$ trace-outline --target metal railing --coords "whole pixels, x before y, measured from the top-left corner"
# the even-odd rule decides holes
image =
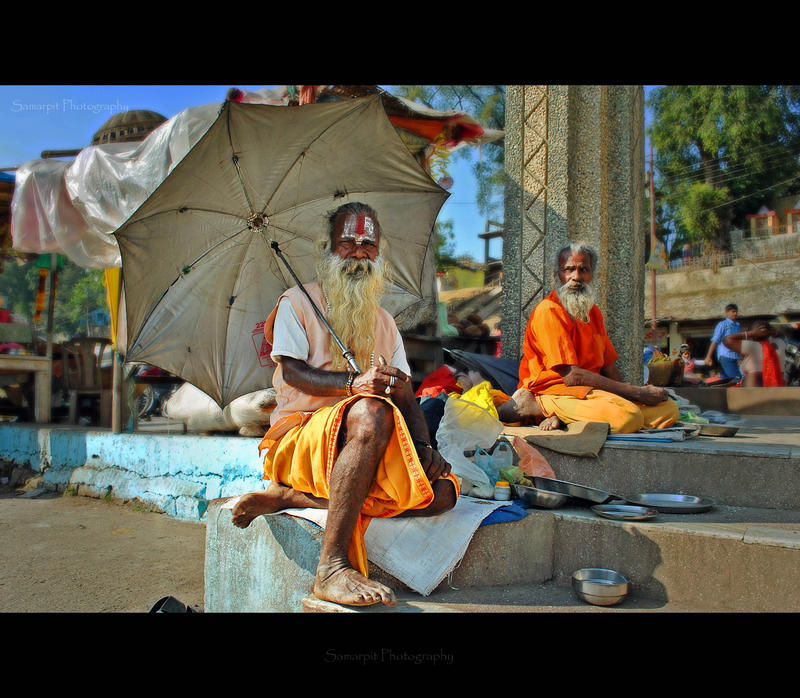
[[[731,231],[732,251],[727,253],[717,252],[707,254],[703,244],[694,245],[685,251],[684,257],[670,260],[669,268],[657,271],[663,273],[706,269],[714,269],[739,263],[754,262],[775,261],[800,257],[800,233],[796,229],[787,231],[787,225],[774,228],[782,232],[750,236],[750,231],[735,229]]]

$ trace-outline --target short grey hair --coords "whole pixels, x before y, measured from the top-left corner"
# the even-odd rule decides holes
[[[582,253],[588,256],[591,264],[592,272],[596,272],[599,265],[599,254],[594,248],[587,244],[582,242],[576,242],[574,243],[569,243],[561,247],[557,252],[554,259],[554,278],[558,282],[560,271],[560,262],[562,257],[565,252],[569,252],[572,254]]]

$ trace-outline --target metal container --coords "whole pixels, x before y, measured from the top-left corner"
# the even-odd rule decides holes
[[[560,507],[569,499],[568,495],[539,489],[535,487],[513,484],[512,487],[515,497],[522,500],[526,504],[530,506],[550,509],[554,509]]]
[[[605,505],[596,505],[591,507],[592,511],[602,517],[614,520],[627,521],[642,521],[651,519],[656,517],[658,513],[656,510],[641,506],[636,506],[624,504],[607,504]]]
[[[594,488],[566,481],[542,477],[533,477],[533,483],[536,488],[565,495],[584,500],[597,504],[603,504],[615,500],[625,501],[618,495]]]
[[[678,421],[678,426],[693,428],[698,436],[733,437],[738,431],[741,425],[732,425],[707,423],[687,422]]]
[[[627,596],[629,589],[629,581],[625,576],[613,570],[604,568],[584,568],[572,573],[572,587],[578,597],[583,600],[594,605],[609,606],[618,604]]]
[[[628,497],[627,501],[632,504],[647,507],[663,513],[672,513],[685,514],[706,512],[713,508],[714,501],[706,497],[682,494],[644,493]]]

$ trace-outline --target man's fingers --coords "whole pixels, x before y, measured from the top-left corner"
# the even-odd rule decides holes
[[[380,354],[378,354],[377,357],[377,364],[380,366],[384,366],[388,363],[384,357]]]

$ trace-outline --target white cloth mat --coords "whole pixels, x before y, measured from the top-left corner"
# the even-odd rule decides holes
[[[461,495],[452,510],[433,517],[372,518],[365,535],[365,544],[369,562],[376,565],[422,595],[428,596],[438,585],[461,561],[475,532],[483,520],[499,507],[506,506],[511,502],[479,499]],[[327,510],[308,508],[285,509],[276,514],[287,514],[306,519],[324,528],[327,520]],[[238,498],[226,502],[221,508],[233,508]]]

